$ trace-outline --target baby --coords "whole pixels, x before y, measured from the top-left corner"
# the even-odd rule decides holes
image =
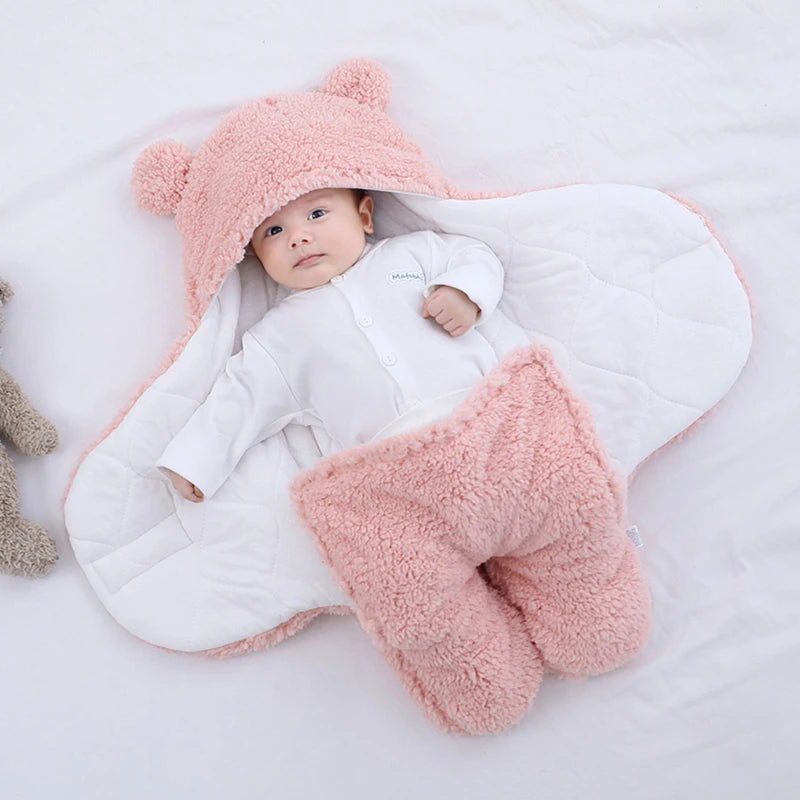
[[[270,278],[293,291],[242,336],[242,349],[231,358],[206,399],[170,443],[157,463],[183,498],[198,503],[218,489],[250,446],[276,433],[291,422],[322,427],[332,439],[332,450],[354,446],[378,437],[382,429],[412,409],[473,386],[497,364],[496,353],[476,326],[493,312],[503,291],[503,267],[491,249],[476,238],[421,231],[370,242],[366,236],[373,233],[373,199],[361,190],[338,188],[311,191],[282,207],[256,227],[249,245]]]

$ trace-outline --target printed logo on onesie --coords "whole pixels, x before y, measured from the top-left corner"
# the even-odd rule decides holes
[[[391,270],[386,273],[387,282],[391,285],[405,285],[417,283],[425,284],[425,278],[423,272],[412,268],[413,269],[405,269]]]

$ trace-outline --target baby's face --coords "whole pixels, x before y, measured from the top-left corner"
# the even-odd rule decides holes
[[[323,189],[310,192],[290,202],[262,222],[253,233],[251,246],[267,273],[279,284],[296,289],[305,289],[319,286],[348,269],[358,260],[365,246],[365,233],[373,233],[372,216],[373,206],[372,199],[365,195],[357,205],[352,189]]]

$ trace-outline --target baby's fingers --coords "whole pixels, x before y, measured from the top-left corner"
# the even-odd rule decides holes
[[[183,487],[181,494],[185,499],[195,503],[203,502],[204,497],[203,492],[193,484],[187,481],[187,484]]]
[[[457,337],[462,335],[467,331],[467,327],[455,321],[454,321],[444,326],[445,330],[453,337]]]
[[[201,490],[200,490],[190,482],[184,479],[182,479],[178,487],[176,487],[180,495],[186,500],[197,503],[202,502],[204,496]]]
[[[445,309],[435,316],[436,322],[443,327],[445,327],[449,324],[457,324],[454,317],[449,309]]]
[[[437,317],[447,306],[446,301],[447,295],[442,290],[441,286],[431,293],[425,300],[423,306],[423,315],[425,318],[430,317]]]

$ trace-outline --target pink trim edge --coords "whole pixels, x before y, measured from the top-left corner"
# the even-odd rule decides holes
[[[324,614],[346,616],[354,613],[348,606],[327,606],[313,609],[298,613],[282,624],[262,633],[222,646],[206,650],[190,652],[175,650],[169,648],[159,647],[159,649],[173,653],[181,653],[189,655],[213,658],[225,658],[259,651],[275,645],[298,632],[318,616]]]

